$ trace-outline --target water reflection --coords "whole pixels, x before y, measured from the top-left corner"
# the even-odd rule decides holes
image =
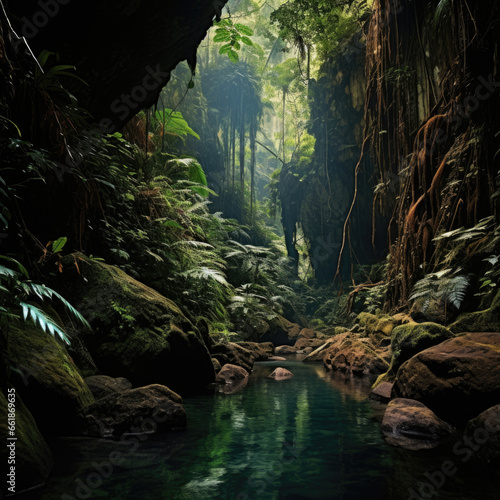
[[[113,450],[122,450],[124,461],[91,492],[92,498],[176,500],[295,500],[301,499],[322,500],[399,500],[409,498],[412,487],[418,489],[427,471],[433,472],[441,465],[448,452],[446,448],[431,452],[417,453],[390,447],[382,440],[379,423],[374,420],[378,407],[365,398],[370,386],[359,380],[348,380],[325,372],[321,366],[289,362],[284,366],[295,374],[293,379],[278,381],[266,378],[276,366],[282,366],[283,362],[257,364],[245,388],[240,392],[232,395],[218,394],[187,399],[188,430],[161,436],[149,436],[133,450],[130,443],[64,440],[59,442],[58,463],[52,479],[43,493],[29,498],[51,500],[67,493],[76,499],[75,488],[77,484],[85,484],[90,474],[95,473],[95,465],[104,462]],[[495,496],[474,496],[474,490],[467,483],[477,471],[469,469],[453,475],[435,494],[437,498],[495,498]],[[481,484],[482,491],[489,491],[488,485]]]

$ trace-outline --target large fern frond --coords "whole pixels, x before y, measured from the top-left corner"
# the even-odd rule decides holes
[[[214,280],[220,284],[226,287],[230,288],[232,286],[227,282],[226,278],[222,272],[218,270],[205,267],[198,267],[181,273],[180,272],[181,276],[190,277],[197,279],[204,280]]]

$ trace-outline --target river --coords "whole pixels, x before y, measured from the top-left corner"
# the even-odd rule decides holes
[[[380,426],[384,405],[368,400],[369,385],[359,380],[348,380],[325,372],[323,366],[289,361],[256,363],[248,384],[241,392],[232,395],[218,394],[186,398],[184,402],[188,417],[188,429],[159,435],[132,436],[119,441],[64,438],[52,443],[56,459],[52,475],[44,489],[19,497],[40,500],[108,499],[117,500],[357,500],[396,500],[426,498],[472,500],[499,498],[499,477],[475,461],[472,451],[467,455],[454,453],[459,435],[435,450],[407,451],[388,445],[381,435]],[[294,378],[277,382],[267,377],[278,364],[294,372]],[[441,474],[443,463],[453,461],[455,473]]]

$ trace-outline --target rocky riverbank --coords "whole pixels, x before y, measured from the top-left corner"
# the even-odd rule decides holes
[[[495,313],[495,300],[491,309],[482,313],[459,318],[449,328],[432,322],[417,323],[403,313],[395,316],[360,314],[352,328],[335,328],[329,335],[279,318],[261,338],[261,342],[225,342],[216,344],[187,320],[175,303],[116,268],[77,254],[70,258],[78,264],[71,273],[66,271],[64,282],[54,284],[89,320],[92,331],[72,330],[72,344],[67,347],[50,335],[26,324],[13,324],[7,360],[12,369],[9,384],[16,394],[18,465],[17,492],[43,484],[49,473],[53,459],[46,439],[57,435],[118,439],[124,435],[167,431],[186,427],[186,416],[181,397],[208,389],[231,395],[245,387],[255,361],[278,360],[292,356],[305,362],[322,362],[326,371],[373,380],[372,398],[387,405],[382,424],[382,432],[391,444],[410,449],[430,448],[452,435],[482,441],[480,457],[491,464],[500,461],[500,333],[479,331],[489,327],[484,318]],[[1,402],[1,432],[7,433],[7,403]],[[289,379],[291,374],[280,372],[273,375],[278,379]],[[461,331],[474,325],[478,331]]]

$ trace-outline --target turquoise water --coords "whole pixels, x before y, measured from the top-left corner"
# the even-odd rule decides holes
[[[358,500],[399,500],[410,498],[422,488],[422,495],[412,498],[439,498],[467,500],[499,498],[498,477],[470,461],[457,467],[457,472],[440,484],[442,477],[431,474],[439,470],[445,460],[461,461],[451,452],[453,443],[431,451],[409,452],[387,445],[380,435],[380,420],[384,406],[365,399],[369,386],[326,374],[321,365],[308,365],[297,362],[257,363],[247,386],[239,393],[231,395],[211,395],[185,399],[184,405],[188,416],[188,430],[165,434],[129,438],[123,442],[100,440],[64,439],[54,443],[57,462],[50,480],[43,490],[23,497],[44,500],[81,498],[199,500]],[[277,365],[286,367],[294,373],[293,379],[278,382],[266,377]],[[429,477],[434,477],[435,485],[429,484]],[[120,452],[120,459],[109,465]]]

